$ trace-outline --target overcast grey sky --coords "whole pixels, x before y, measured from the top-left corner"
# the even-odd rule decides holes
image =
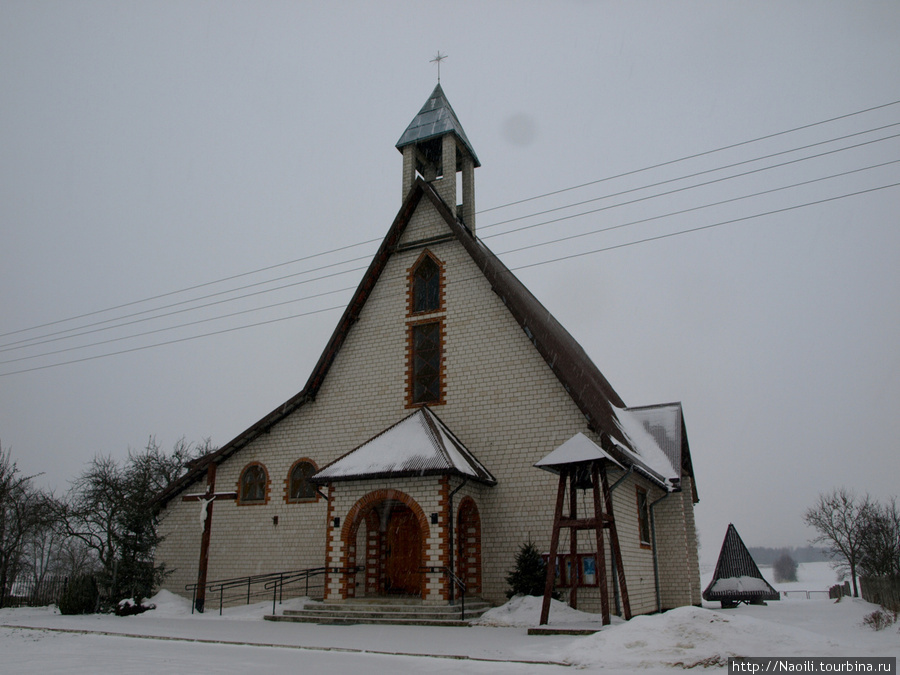
[[[375,244],[364,245],[108,312],[96,312],[384,236],[401,202],[401,157],[393,145],[435,86],[434,53],[443,51],[442,84],[483,164],[475,175],[479,233],[577,338],[630,406],[682,400],[701,500],[697,508],[704,559],[714,558],[730,521],[750,545],[803,545],[810,535],[801,518],[818,493],[840,485],[881,498],[898,493],[900,418],[900,240],[898,186],[900,163],[899,147],[900,93],[900,5],[896,2],[349,2],[5,2],[0,3],[0,436],[22,468],[60,493],[96,452],[121,457],[153,435],[167,448],[180,437],[224,443],[301,389],[333,327]],[[304,275],[143,314],[136,313],[304,271]],[[535,266],[527,265],[705,226],[698,231]],[[515,252],[511,249],[636,222],[630,226]],[[300,281],[307,283],[199,309],[204,304]],[[643,171],[659,164],[767,136],[764,140]],[[492,208],[586,183],[592,185],[501,209]],[[161,329],[248,310],[243,314],[169,330]],[[178,310],[190,310],[113,329],[116,325]],[[558,207],[561,211],[490,226]],[[589,210],[594,213],[520,229]]]

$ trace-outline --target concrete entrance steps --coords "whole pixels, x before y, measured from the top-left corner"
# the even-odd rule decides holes
[[[410,599],[380,598],[376,599],[358,599],[341,602],[309,602],[301,610],[285,610],[284,615],[268,615],[265,620],[323,624],[328,625],[377,624],[432,626],[466,626],[470,620],[479,617],[492,606],[481,599],[467,599],[465,605],[465,620],[461,619],[461,605],[437,605],[423,604],[421,600]]]

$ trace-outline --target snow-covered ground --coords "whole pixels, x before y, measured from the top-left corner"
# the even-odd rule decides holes
[[[628,623],[614,618],[613,625],[592,636],[527,636],[527,627],[538,624],[540,600],[521,597],[487,614],[481,625],[468,628],[417,628],[389,626],[327,626],[266,622],[261,618],[272,610],[269,603],[227,609],[221,618],[216,612],[191,615],[189,602],[165,592],[153,599],[158,609],[136,616],[62,616],[53,608],[0,609],[0,673],[65,673],[69,675],[121,672],[138,675],[210,672],[227,674],[295,672],[301,669],[337,673],[482,673],[496,675],[562,673],[573,666],[586,672],[614,672],[671,673],[694,666],[724,666],[729,656],[900,656],[898,625],[877,633],[862,625],[862,618],[878,608],[860,600],[841,601],[788,599],[762,606],[720,611],[716,606],[680,608],[660,615],[637,617]],[[800,582],[774,585],[780,590],[821,590],[836,582],[827,564],[817,563],[800,567]],[[555,604],[550,625],[567,626],[596,625],[596,617]]]

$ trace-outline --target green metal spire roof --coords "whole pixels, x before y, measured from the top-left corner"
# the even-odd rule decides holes
[[[426,103],[409,125],[395,146],[400,150],[405,146],[445,135],[450,132],[454,133],[463,144],[473,158],[475,167],[480,167],[480,163],[455,113],[447,99],[439,83],[438,83]]]

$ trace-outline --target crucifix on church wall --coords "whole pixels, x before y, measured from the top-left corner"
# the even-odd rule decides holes
[[[200,520],[202,527],[202,531],[196,595],[195,600],[195,607],[198,612],[203,613],[205,601],[211,532],[213,505],[216,500],[225,499],[233,500],[237,498],[237,493],[233,491],[229,492],[215,492],[216,474],[216,462],[210,462],[207,468],[207,491],[202,494],[185,495],[181,500],[187,502],[194,501],[200,503]]]

